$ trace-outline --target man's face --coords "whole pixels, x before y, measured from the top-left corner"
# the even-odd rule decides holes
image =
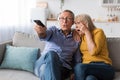
[[[64,12],[60,14],[59,19],[60,26],[63,31],[67,30],[71,30],[71,28],[74,22],[72,15],[68,12]]]

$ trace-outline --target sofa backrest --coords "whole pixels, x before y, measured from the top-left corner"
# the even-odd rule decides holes
[[[16,32],[13,38],[13,43],[11,43],[15,46],[19,46],[30,47],[35,47],[40,48],[41,53],[42,52],[44,48],[45,44],[45,42],[39,40],[38,36],[37,35],[29,34],[18,32]],[[113,38],[107,38],[108,48],[110,56],[110,59],[111,57],[113,64],[113,68],[114,66],[115,70],[120,70],[120,61],[119,63],[120,59],[120,38],[115,38],[117,37]],[[1,45],[1,49],[0,50],[0,51],[4,52],[1,50],[2,49],[6,47]],[[1,58],[0,60],[1,62]]]
[[[20,46],[31,47],[35,47],[40,48],[41,53],[42,52],[44,48],[45,44],[45,42],[39,40],[38,36],[36,35],[24,33],[18,32],[16,32],[13,38],[13,45],[16,46]],[[120,59],[120,38],[116,37],[118,38],[114,37],[116,38],[111,37],[113,38],[107,38],[108,48],[110,56],[110,59],[111,57],[113,64],[113,68],[114,66],[115,70],[120,70],[120,61],[119,63]]]
[[[110,56],[110,59],[111,57],[113,64],[113,68],[114,66],[115,70],[118,70],[116,71],[120,70],[120,38],[115,38],[117,37],[113,38],[107,38],[108,48]]]

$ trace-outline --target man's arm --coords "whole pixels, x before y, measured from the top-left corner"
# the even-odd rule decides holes
[[[74,53],[73,60],[74,64],[79,63],[83,62],[82,61],[82,55],[79,47],[78,47],[75,54]]]

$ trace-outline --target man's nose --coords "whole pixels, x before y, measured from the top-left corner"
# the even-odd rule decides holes
[[[67,23],[68,22],[67,18],[64,18],[64,22]]]

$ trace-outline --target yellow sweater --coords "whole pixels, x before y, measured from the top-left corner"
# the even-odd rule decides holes
[[[94,40],[96,47],[93,49],[92,54],[94,55],[90,55],[89,51],[88,50],[86,39],[85,34],[82,38],[82,41],[80,47],[80,49],[83,55],[82,60],[83,58],[83,63],[89,63],[93,61],[98,62],[96,61],[101,62],[101,61],[107,63],[107,64],[111,64],[112,66],[112,62],[110,58],[109,59],[109,54],[108,50],[107,45],[106,37],[102,29],[99,29],[97,28],[92,31],[93,42]]]

